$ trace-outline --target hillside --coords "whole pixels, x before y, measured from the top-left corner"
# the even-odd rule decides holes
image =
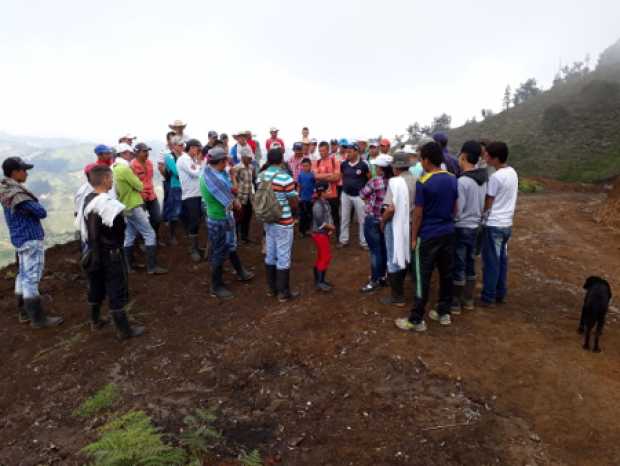
[[[450,131],[450,146],[455,152],[465,140],[473,138],[487,138],[506,141],[510,145],[512,163],[526,176],[540,175],[568,181],[594,182],[608,179],[620,174],[620,57],[616,49],[620,49],[620,41],[605,52],[597,69],[584,78],[562,83],[526,102],[478,123],[469,124]]]

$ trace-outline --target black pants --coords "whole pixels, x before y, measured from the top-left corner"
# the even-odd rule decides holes
[[[183,205],[184,219],[186,223],[186,228],[188,235],[197,235],[198,233],[203,214],[202,207],[202,197],[192,197],[182,200]]]
[[[418,238],[414,258],[414,267],[416,278],[416,285],[415,306],[412,310],[410,320],[417,325],[424,319],[426,305],[428,301],[430,285],[433,271],[436,266],[439,272],[439,297],[437,311],[440,315],[449,314],[452,300],[452,272],[454,256],[455,240],[454,234],[450,234],[439,237],[425,240]]]
[[[249,238],[250,227],[253,213],[253,209],[251,201],[248,199],[246,203],[242,205],[241,213],[240,218],[238,225],[238,232],[241,240],[246,242]]]
[[[88,272],[88,300],[90,304],[102,304],[107,295],[110,310],[121,310],[128,302],[128,287],[126,263],[121,249],[111,251],[107,250],[101,250],[100,265],[98,269],[93,271]]]
[[[337,241],[340,236],[340,202],[339,197],[335,198],[327,199],[330,206],[331,213],[335,228],[336,228],[335,237]]]
[[[144,206],[149,214],[149,221],[156,234],[158,233],[159,226],[161,222],[161,209],[157,198],[153,200],[144,202]]]
[[[300,214],[299,221],[299,230],[302,235],[305,235],[310,230],[312,222],[312,201],[299,201],[299,210]]]

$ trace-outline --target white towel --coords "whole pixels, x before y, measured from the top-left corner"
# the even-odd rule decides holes
[[[74,212],[75,216],[74,223],[75,231],[81,231],[81,213],[83,210],[84,201],[87,195],[93,192],[92,186],[87,182],[83,183],[76,193],[74,199]]]
[[[109,227],[113,227],[114,218],[125,210],[125,205],[113,198],[107,193],[101,193],[91,200],[79,216],[80,220],[80,228],[82,241],[86,242],[88,239],[88,232],[86,222],[87,217],[91,213],[95,213],[100,216],[104,225]]]
[[[394,176],[389,181],[389,187],[393,196],[393,203],[395,207],[395,212],[392,220],[392,224],[394,251],[394,256],[392,262],[396,263],[403,270],[410,261],[411,256],[410,237],[410,205],[409,192],[406,181],[401,176]]]

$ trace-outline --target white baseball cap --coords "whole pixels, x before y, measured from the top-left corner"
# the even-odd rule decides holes
[[[370,161],[370,164],[378,166],[384,168],[391,165],[393,162],[393,157],[387,154],[380,154],[380,155]]]
[[[116,152],[120,154],[124,152],[133,152],[133,148],[129,144],[123,143],[116,145]]]

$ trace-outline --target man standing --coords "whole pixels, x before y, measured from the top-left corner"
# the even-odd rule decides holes
[[[302,130],[302,141],[308,139],[309,139],[309,128],[307,127],[303,127]]]
[[[130,163],[133,157],[133,150],[128,144],[121,144],[118,148],[118,155],[113,166],[113,178],[117,199],[126,206],[125,215],[127,224],[124,245],[125,258],[129,272],[133,271],[133,247],[138,233],[143,237],[146,248],[147,260],[147,274],[163,274],[168,273],[166,269],[158,266],[156,257],[157,249],[155,232],[150,224],[147,212],[144,207],[144,201],[141,194],[144,189],[143,184],[130,168]]]
[[[154,168],[152,163],[149,159],[149,153],[152,149],[144,143],[137,143],[134,149],[135,156],[130,165],[132,170],[141,181],[144,189],[141,193],[144,203],[145,208],[148,213],[150,224],[158,237],[159,226],[161,222],[161,208],[153,185]]]
[[[198,237],[199,229],[202,218],[202,201],[200,189],[200,177],[203,169],[202,150],[202,144],[196,139],[190,139],[186,144],[186,152],[181,155],[176,162],[179,179],[181,186],[183,211],[185,218],[187,230],[191,245],[191,258],[193,262],[199,262],[202,257],[198,244]]]
[[[137,137],[129,133],[119,138],[118,143],[119,144],[127,144],[133,147],[133,144]]]
[[[391,146],[389,139],[384,138],[380,141],[379,145],[380,153],[389,155]]]
[[[318,161],[319,157],[319,156],[317,152],[318,141],[314,138],[313,137],[310,141],[310,145],[309,154],[308,156],[312,162]]]
[[[207,143],[204,147],[203,149],[203,153],[208,153],[208,151],[215,147],[216,144],[218,140],[218,132],[212,130],[208,132],[208,139]]]
[[[338,184],[341,177],[340,168],[340,164],[336,162],[335,157],[329,153],[330,145],[324,141],[319,144],[319,153],[320,159],[313,164],[313,171],[317,182],[328,182],[328,188],[321,197],[329,204],[335,228],[335,236],[339,239],[340,229],[340,209],[338,193]]]
[[[185,133],[185,129],[187,125],[186,123],[185,123],[181,120],[175,120],[167,126],[174,132],[176,136],[180,137],[183,142],[185,142],[190,139],[189,138]]]
[[[329,154],[331,155],[335,155],[338,151],[339,148],[337,139],[332,139],[329,144]]]
[[[237,190],[236,198],[240,205],[240,219],[239,223],[240,237],[241,241],[246,244],[250,243],[249,234],[253,210],[252,203],[254,192],[254,186],[256,178],[256,170],[253,161],[253,157],[250,148],[245,148],[240,151],[241,163],[235,166],[230,172]]]
[[[348,159],[342,163],[341,168],[343,186],[342,189],[340,218],[341,218],[341,229],[338,247],[346,247],[349,242],[349,232],[352,210],[354,210],[357,217],[358,225],[359,241],[360,247],[367,250],[367,244],[364,236],[363,227],[365,216],[364,207],[364,203],[358,194],[365,185],[369,178],[370,171],[367,163],[361,160],[357,144],[352,144],[348,152]]]
[[[293,146],[293,151],[294,153],[292,158],[288,161],[288,165],[291,175],[295,181],[297,180],[300,172],[301,172],[301,165],[304,158],[304,147],[302,143],[296,142]]]
[[[33,165],[25,163],[20,157],[9,157],[2,164],[4,178],[0,184],[0,202],[3,208],[6,222],[10,234],[11,242],[16,249],[18,260],[18,271],[15,283],[15,291],[19,323],[31,322],[31,326],[36,329],[60,325],[65,320],[61,317],[53,317],[47,316],[43,308],[38,287],[43,274],[44,264],[44,231],[40,221],[48,216],[45,208],[40,204],[35,196],[23,186],[28,176],[27,170],[33,169]]]
[[[233,298],[233,294],[226,288],[222,277],[224,260],[228,257],[236,272],[238,280],[245,282],[251,280],[255,275],[247,271],[243,267],[236,251],[235,223],[232,211],[241,207],[232,194],[232,182],[226,171],[228,160],[226,152],[220,148],[215,148],[208,153],[208,164],[204,169],[200,181],[200,188],[203,200],[207,209],[207,219],[209,250],[209,257],[212,273],[210,294],[214,297],[225,300]]]
[[[376,140],[371,140],[369,143],[368,153],[368,157],[367,161],[370,167],[371,174],[371,178],[374,178],[376,175],[376,165],[371,163],[379,154],[379,148],[378,144]]]
[[[172,136],[170,139],[170,145],[171,151],[165,155],[164,159],[165,169],[169,183],[169,191],[164,201],[163,218],[165,222],[168,222],[169,232],[169,243],[172,247],[177,244],[176,233],[176,228],[181,215],[182,207],[182,192],[176,163],[179,157],[183,155],[184,145],[180,136]]]
[[[442,169],[447,171],[458,177],[461,172],[458,161],[455,157],[451,155],[448,149],[448,138],[446,134],[442,132],[438,132],[433,135],[433,140],[441,146],[443,159],[443,164],[441,167]]]
[[[265,145],[268,152],[270,150],[273,143],[278,143],[284,154],[285,150],[285,148],[284,141],[280,138],[278,137],[279,129],[275,127],[271,127],[273,128],[270,128],[270,138],[266,140],[266,144]]]
[[[109,167],[113,164],[113,149],[106,145],[100,144],[95,147],[94,151],[97,157],[96,162],[90,163],[84,168],[84,172],[88,180],[89,172],[94,166],[101,165]]]
[[[249,145],[247,136],[247,132],[241,131],[233,135],[233,136],[237,142],[230,150],[230,155],[233,162],[233,166],[238,164],[240,161],[239,155],[239,151],[247,146],[252,152],[253,156],[255,155],[255,151],[251,149],[253,148]]]

